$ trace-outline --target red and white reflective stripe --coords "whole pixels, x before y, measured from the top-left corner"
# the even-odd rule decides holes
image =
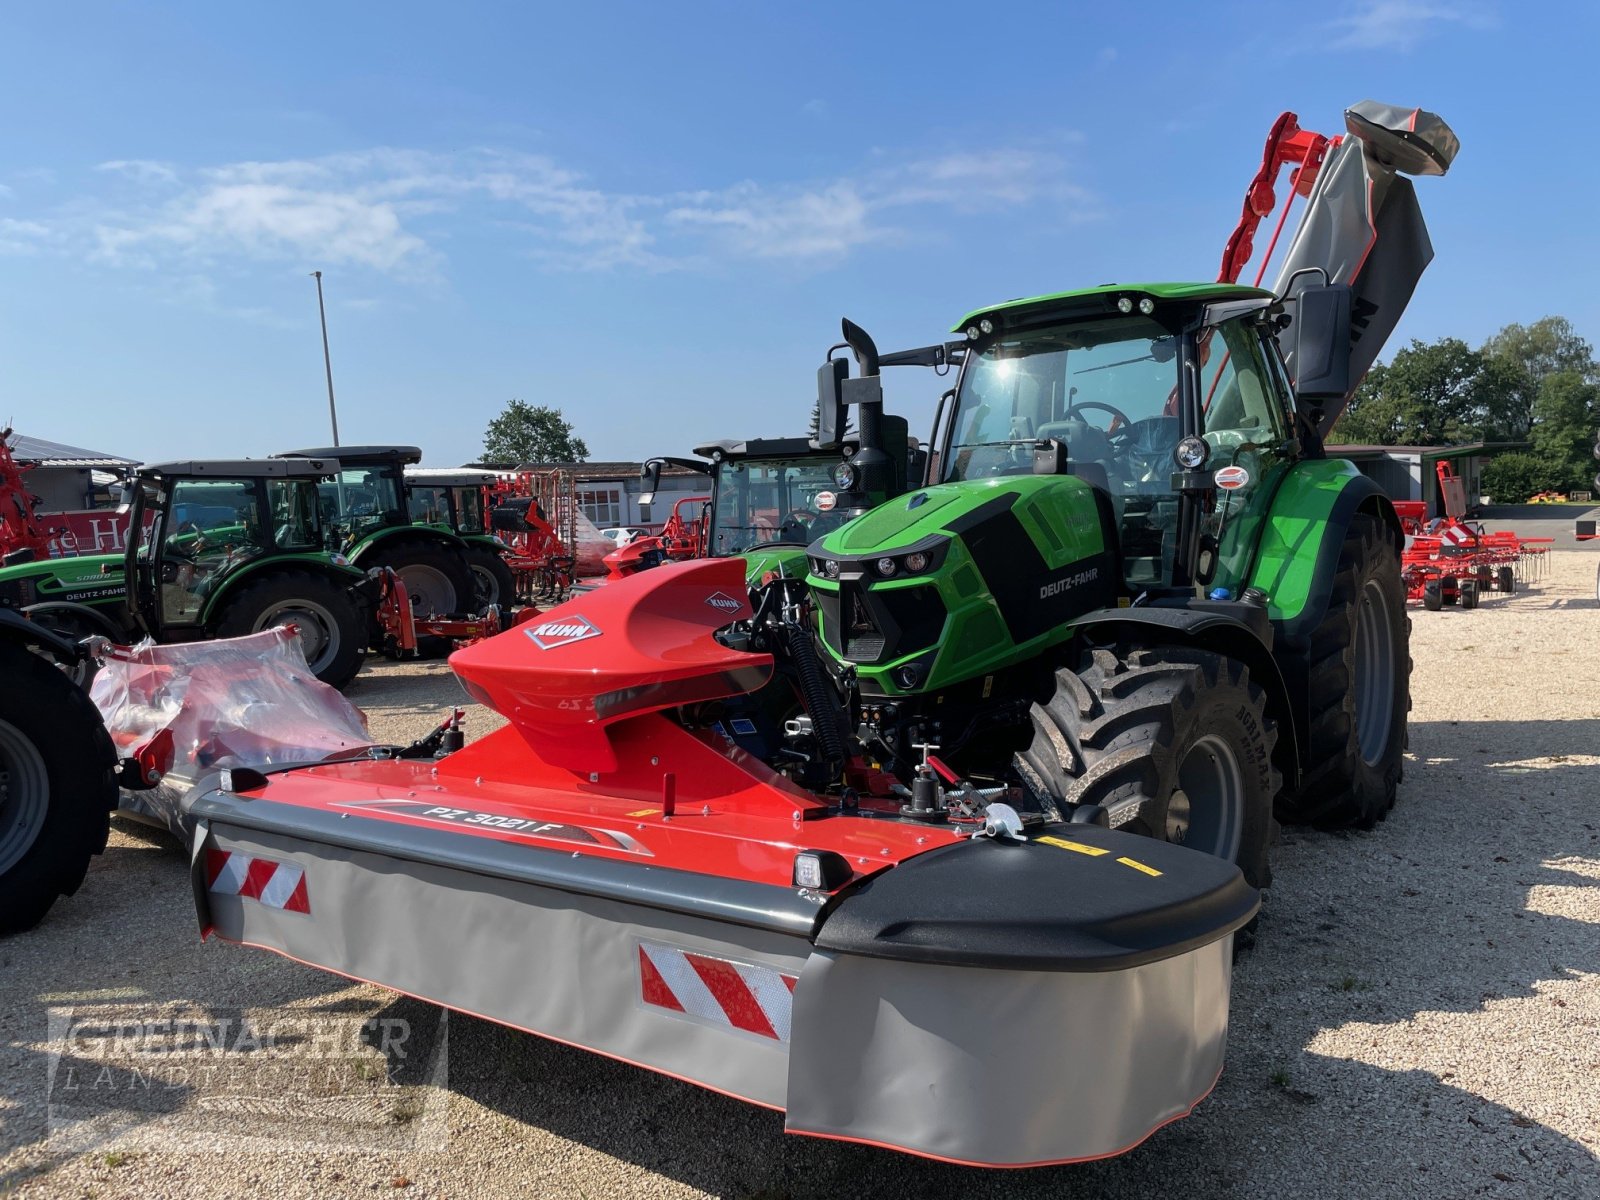
[[[223,896],[235,895],[256,900],[267,907],[301,913],[309,913],[309,900],[303,868],[295,864],[248,856],[237,852],[207,848],[207,869],[208,891]]]
[[[1468,530],[1456,525],[1446,525],[1440,532],[1440,537],[1445,541],[1455,546],[1467,544],[1474,540],[1474,535]]]
[[[647,1004],[787,1043],[790,1039],[792,994],[797,978],[767,967],[753,966],[648,943],[639,943],[642,998]]]

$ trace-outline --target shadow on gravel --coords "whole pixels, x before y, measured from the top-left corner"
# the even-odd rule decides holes
[[[1395,814],[1374,832],[1341,834],[1288,830],[1277,854],[1277,881],[1255,947],[1237,962],[1229,1061],[1217,1090],[1191,1117],[1163,1129],[1130,1155],[1098,1163],[1011,1173],[959,1168],[877,1150],[784,1135],[781,1116],[617,1063],[468,1018],[453,1023],[451,1089],[506,1115],[713,1194],[732,1197],[922,1196],[1220,1196],[1305,1194],[1576,1195],[1594,1186],[1595,1150],[1471,1090],[1494,1053],[1483,1045],[1437,1050],[1425,1031],[1483,1013],[1486,1005],[1531,997],[1553,1006],[1540,985],[1600,971],[1600,925],[1530,910],[1531,889],[1594,884],[1563,864],[1573,858],[1600,859],[1600,769],[1577,764],[1530,770],[1508,759],[1600,749],[1600,721],[1412,724],[1413,761]],[[1384,1056],[1406,1060],[1386,1068],[1359,1059]],[[1600,1059],[1593,1030],[1580,1053]],[[1094,1089],[1096,1081],[1062,1078],[1062,1086]],[[1524,1094],[1544,1099],[1536,1077]],[[1096,1013],[1063,1014],[1063,1019],[1096,1020]]]

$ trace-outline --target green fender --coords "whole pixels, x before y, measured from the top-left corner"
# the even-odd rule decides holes
[[[350,560],[359,567],[368,556],[377,549],[391,544],[397,540],[431,542],[458,554],[463,548],[463,540],[454,533],[432,525],[405,524],[385,527],[367,535],[346,553]]]
[[[201,612],[199,624],[210,629],[220,620],[222,613],[242,587],[252,584],[267,575],[289,570],[299,570],[324,577],[336,586],[348,587],[364,583],[366,574],[358,568],[340,563],[326,553],[304,553],[276,554],[245,565],[230,573],[219,588],[209,596]]]
[[[1292,464],[1273,494],[1246,585],[1259,589],[1267,595],[1269,618],[1290,635],[1320,618],[1349,522],[1357,512],[1369,512],[1387,522],[1397,540],[1402,536],[1394,505],[1381,488],[1346,459],[1313,459]]]

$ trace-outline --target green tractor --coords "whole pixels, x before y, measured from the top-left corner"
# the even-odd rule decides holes
[[[454,534],[465,545],[465,556],[473,577],[477,606],[497,605],[509,611],[516,601],[516,580],[505,560],[506,543],[490,530],[486,508],[486,490],[496,482],[494,472],[471,469],[406,468],[404,479],[411,516],[415,523]]]
[[[131,480],[126,553],[28,561],[0,569],[0,604],[23,611],[35,622],[73,641],[97,635],[122,643],[146,636],[163,643],[242,635],[293,622],[299,627],[306,658],[319,679],[341,688],[358,673],[367,641],[363,573],[324,551],[317,485],[339,465],[331,459],[287,459],[177,462],[141,468]]]
[[[927,486],[876,504],[893,468],[881,445],[879,354],[864,331],[846,321],[845,338],[861,370],[852,380],[837,359],[822,370],[822,444],[857,403],[863,437],[849,462],[859,487],[838,496],[835,508],[859,516],[810,544],[808,586],[820,616],[818,646],[872,761],[902,779],[936,770],[1022,788],[1045,810],[1189,845],[1237,862],[1253,885],[1266,886],[1274,817],[1370,827],[1393,806],[1402,768],[1409,695],[1408,636],[1399,566],[1402,533],[1391,502],[1368,477],[1322,451],[1315,411],[1349,394],[1350,287],[1309,285],[1289,305],[1265,290],[1226,284],[1105,286],[1007,303],[969,314],[943,353],[962,362],[957,385],[938,409]],[[1299,388],[1292,388],[1277,337],[1286,326],[1295,329]]]
[[[293,451],[278,457],[337,459],[339,468],[321,488],[323,522],[328,534],[327,548],[343,556],[360,572],[385,567],[392,569],[404,585],[416,617],[437,617],[474,610],[476,587],[465,543],[452,531],[414,523],[406,498],[405,467],[421,462],[420,448],[400,446],[354,446]]]
[[[694,448],[695,458],[658,458],[647,461],[642,472],[643,500],[658,491],[661,467],[669,463],[710,475],[712,495],[706,507],[704,553],[708,557],[745,556],[747,577],[753,584],[770,574],[800,579],[806,572],[805,546],[847,521],[850,514],[836,506],[838,497],[857,486],[850,460],[859,447],[853,437],[820,449],[808,439],[795,437],[716,441]],[[882,439],[891,464],[877,491],[864,498],[867,503],[880,503],[905,491],[909,480],[921,479],[925,456],[911,445],[906,419],[885,414],[881,419]]]

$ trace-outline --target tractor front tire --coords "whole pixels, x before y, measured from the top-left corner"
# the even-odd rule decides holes
[[[0,644],[0,934],[16,933],[38,924],[58,896],[74,894],[84,879],[91,859],[106,848],[110,816],[117,803],[114,748],[99,715],[82,690],[51,662],[17,645]]]
[[[215,628],[219,637],[243,636],[290,623],[300,626],[302,645],[312,672],[323,682],[342,690],[359,672],[367,639],[363,612],[349,592],[323,577],[303,571],[283,571],[244,586],[229,602]]]
[[[1237,863],[1250,885],[1264,889],[1270,882],[1269,849],[1274,836],[1273,802],[1281,781],[1272,761],[1277,732],[1265,713],[1265,697],[1241,663],[1212,653],[1176,647],[1091,649],[1078,670],[1058,669],[1054,697],[1031,708],[1032,742],[1015,762],[1028,788],[1063,811],[1082,805],[1103,805],[1113,827],[1196,848]]]
[[[1297,665],[1305,681],[1309,726],[1302,757],[1306,770],[1299,788],[1279,798],[1279,819],[1326,828],[1373,828],[1394,806],[1406,745],[1411,663],[1399,549],[1382,520],[1367,514],[1356,514],[1346,532],[1324,615],[1310,637],[1308,650]],[[1424,607],[1436,608],[1425,587]]]
[[[474,578],[475,592],[474,608],[480,611],[494,604],[509,612],[516,602],[516,579],[501,555],[482,546],[472,544],[466,551],[467,562]]]

